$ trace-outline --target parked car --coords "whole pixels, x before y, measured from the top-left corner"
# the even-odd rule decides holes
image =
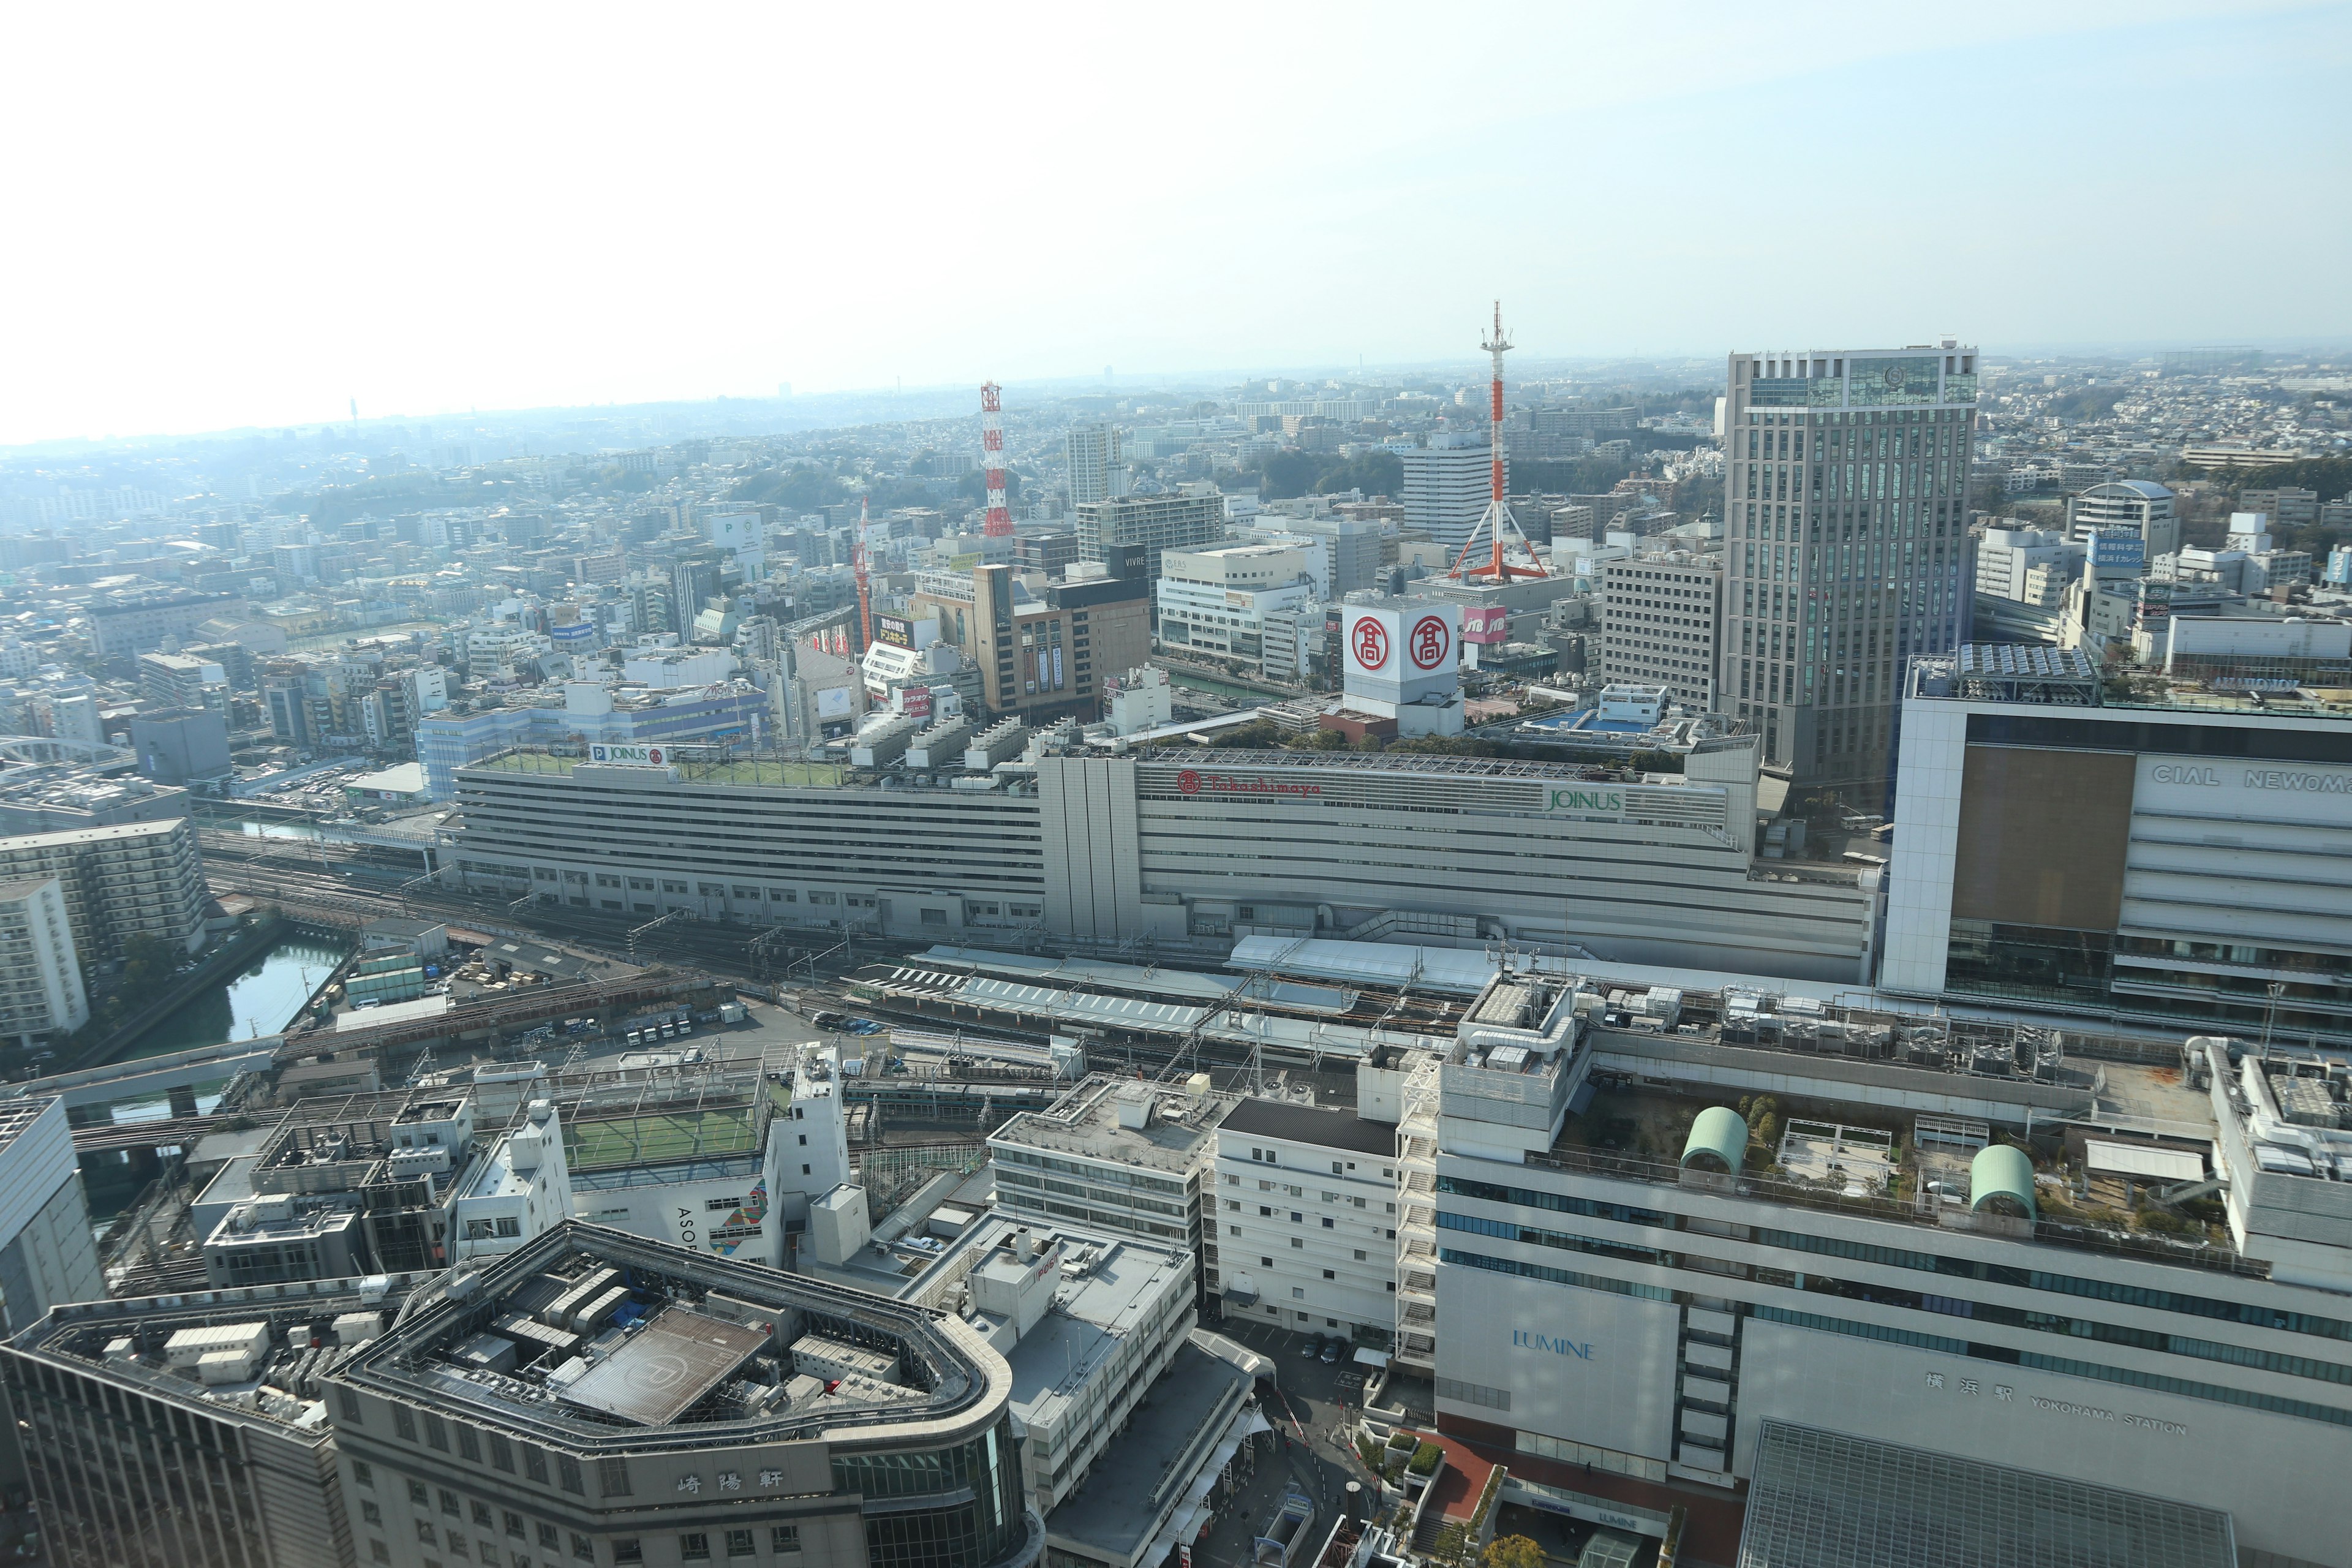
[[[1344,1342],[1339,1336],[1332,1336],[1323,1349],[1320,1359],[1326,1364],[1337,1363],[1340,1359]]]
[[[821,1010],[811,1015],[809,1020],[812,1026],[821,1029],[833,1029],[843,1024],[845,1016],[839,1012]]]
[[[1306,1337],[1300,1353],[1304,1357],[1312,1359],[1319,1354],[1324,1337],[1317,1333]]]

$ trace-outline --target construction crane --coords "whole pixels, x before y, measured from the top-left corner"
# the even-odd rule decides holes
[[[869,497],[861,497],[860,516],[853,549],[853,571],[859,605],[861,637],[856,654],[861,658],[873,643],[873,621],[870,591],[870,567],[866,536]]]
[[[1500,585],[1515,578],[1542,578],[1550,574],[1509,510],[1506,498],[1506,453],[1504,430],[1503,354],[1513,347],[1503,327],[1496,300],[1491,337],[1480,346],[1491,356],[1490,410],[1490,501],[1477,524],[1473,528],[1449,575],[1460,582],[1485,580],[1489,585]],[[1483,533],[1491,541],[1488,559],[1472,564],[1472,556]]]
[[[1010,537],[1014,531],[1006,502],[1001,414],[1001,386],[990,381],[981,387],[982,461],[985,473],[986,510],[983,531],[984,538]]]

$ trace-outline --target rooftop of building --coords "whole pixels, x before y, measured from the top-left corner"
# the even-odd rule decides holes
[[[1706,1016],[1717,1002],[1700,1000],[1683,1024],[1611,1012],[1579,1047],[1618,1058],[1655,1054],[1657,1071],[1596,1066],[1551,1147],[1528,1163],[1667,1185],[1702,1184],[1745,1197],[1927,1227],[1988,1229],[2016,1239],[2259,1277],[2268,1266],[2240,1254],[2216,1203],[2165,1195],[2181,1184],[2169,1171],[2221,1169],[2210,1094],[2196,1084],[2187,1052],[2168,1062],[2071,1058],[2058,1031],[1963,1020],[1880,1017],[1830,1005],[1780,1013],[1774,1027]],[[1803,1081],[1810,1092],[1738,1094],[1694,1076],[1727,1069],[1749,1081]],[[2006,1126],[1945,1110],[1956,1100],[2001,1103],[2015,1114]],[[2169,1154],[2148,1168],[2099,1152],[2108,1144]],[[2009,1149],[2006,1185],[1995,1191],[1979,1155]]]
[[[1305,751],[1201,748],[1154,747],[1137,755],[1152,763],[1181,761],[1192,766],[1226,769],[1278,768],[1485,777],[1545,779],[1679,785],[1685,781],[1678,774],[1658,774],[1567,761],[1532,761],[1441,753],[1391,752],[1370,753]]]
[[[7,1342],[12,1352],[115,1384],[215,1418],[248,1421],[286,1437],[323,1443],[330,1434],[320,1378],[378,1332],[408,1294],[436,1276],[417,1273],[188,1292],[60,1306]],[[198,1355],[209,1349],[232,1347],[247,1352],[244,1363],[199,1365]]]
[[[2246,720],[2273,727],[2289,727],[2313,721],[2352,721],[2352,693],[2290,679],[2232,681],[2227,679],[2198,679],[2136,670],[2112,680],[2082,652],[2034,644],[1969,644],[1948,655],[1912,658],[1905,683],[1907,700],[1948,700],[2095,710],[2095,716],[2117,722],[2134,721],[2151,712],[2194,718]]]
[[[482,1270],[456,1269],[436,1282],[390,1331],[338,1369],[338,1378],[373,1393],[579,1450],[625,1452],[648,1447],[734,1447],[808,1439],[889,1441],[891,1427],[916,1427],[935,1447],[939,1423],[980,1409],[1008,1386],[1004,1363],[952,1319],[879,1295],[637,1238],[574,1221],[531,1240]],[[808,1375],[803,1358],[828,1368],[845,1358],[871,1370],[856,1375]]]
[[[186,818],[173,817],[160,820],[0,837],[0,853],[37,847],[54,847],[161,839],[186,827]]]
[[[1212,1424],[1238,1413],[1253,1384],[1250,1373],[1234,1363],[1189,1342],[1179,1349],[1148,1397],[1137,1404],[1120,1437],[1107,1446],[1085,1480],[1055,1510],[1047,1522],[1048,1542],[1066,1541],[1091,1549],[1088,1553],[1117,1563],[1139,1559],[1139,1547],[1157,1522],[1170,1486],[1191,1481],[1192,1471],[1180,1461],[1206,1446]],[[1140,1561],[1157,1562],[1173,1542],[1162,1542],[1160,1553],[1141,1552]]]
[[[1396,1131],[1392,1125],[1365,1121],[1353,1112],[1263,1098],[1244,1099],[1228,1112],[1222,1124],[1222,1131],[1323,1148],[1344,1150],[1392,1159],[1396,1150]]]
[[[0,1154],[4,1154],[41,1116],[59,1100],[56,1095],[37,1095],[0,1103]]]
[[[1181,1088],[1156,1086],[1097,1072],[1077,1083],[1047,1110],[1022,1112],[1009,1119],[991,1135],[991,1143],[1030,1148],[1179,1174],[1193,1169],[1223,1118],[1237,1101],[1237,1096],[1213,1092],[1193,1098]],[[1147,1108],[1141,1126],[1127,1125],[1138,1102]]]

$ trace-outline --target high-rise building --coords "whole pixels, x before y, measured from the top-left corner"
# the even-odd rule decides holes
[[[55,876],[0,883],[0,1039],[12,1037],[28,1047],[39,1037],[75,1032],[89,1021],[88,1000],[59,881]]]
[[[1079,559],[1108,562],[1112,546],[1136,543],[1145,547],[1144,575],[1147,583],[1156,582],[1161,574],[1161,554],[1167,549],[1185,549],[1218,542],[1227,532],[1223,497],[1213,484],[1201,483],[1167,492],[1109,498],[1076,506]]]
[[[1828,788],[1874,805],[1888,790],[1902,666],[1910,655],[1948,651],[1967,623],[1966,482],[1977,395],[1976,349],[1949,341],[1933,348],[1736,353],[1729,358],[1726,415],[1726,586],[1718,681],[1721,704],[1763,734],[1767,760],[1788,766],[1800,787]]]
[[[1602,623],[1601,674],[1607,683],[1631,682],[1664,688],[1675,700],[1711,712],[1715,710],[1717,650],[1721,616],[1722,566],[1719,557],[1672,553],[1607,562],[1602,570]]]
[[[0,1320],[10,1332],[20,1331],[60,1303],[103,1299],[107,1288],[96,1248],[81,1176],[63,1100],[58,1096],[28,1096],[0,1110]]]
[[[2095,485],[2069,500],[2067,537],[2076,542],[2086,542],[2095,531],[2126,531],[2137,534],[2145,544],[2145,559],[2178,552],[2181,541],[2173,492],[2161,484],[2144,480],[2124,480]]]
[[[1400,449],[1402,468],[1402,494],[1405,530],[1446,547],[1450,557],[1465,544],[1490,501],[1491,477],[1488,442],[1464,433],[1440,433],[1427,447]]]
[[[74,946],[86,964],[119,954],[127,937],[146,933],[194,952],[202,944],[207,892],[192,821],[179,818],[0,838],[0,880],[56,877],[62,885]]]
[[[1110,500],[1121,493],[1121,434],[1117,426],[1105,422],[1074,424],[1067,432],[1066,447],[1070,502],[1074,506]]]

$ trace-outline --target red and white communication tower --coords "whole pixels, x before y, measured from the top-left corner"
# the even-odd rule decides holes
[[[1490,500],[1478,523],[1473,529],[1449,575],[1458,580],[1486,579],[1499,584],[1512,578],[1535,578],[1551,575],[1509,510],[1506,499],[1506,455],[1504,432],[1503,354],[1513,347],[1502,325],[1497,300],[1491,337],[1481,347],[1491,355],[1490,416]],[[1472,556],[1483,533],[1492,542],[1487,559],[1473,563]]]
[[[992,381],[982,387],[982,439],[986,493],[986,507],[983,534],[988,537],[1011,536],[1014,531],[1006,502],[1001,415],[1001,387]]]
[[[853,549],[853,574],[857,594],[860,615],[861,637],[856,654],[861,658],[873,644],[873,623],[870,593],[870,563],[867,544],[868,497],[861,497],[861,510]]]

